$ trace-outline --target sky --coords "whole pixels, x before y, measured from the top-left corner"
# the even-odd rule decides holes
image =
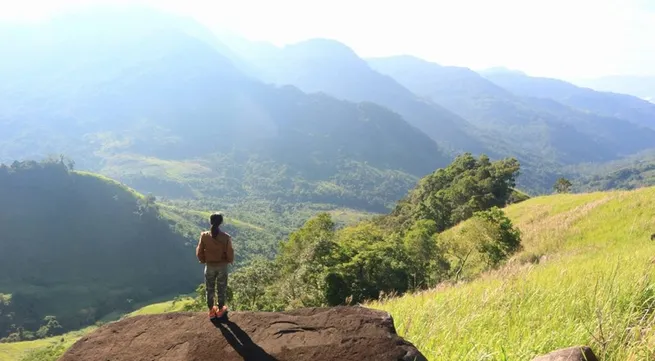
[[[265,40],[280,46],[316,37],[330,38],[343,42],[363,58],[407,54],[445,65],[465,66],[476,70],[498,66],[524,71],[530,75],[554,77],[568,80],[613,75],[655,75],[655,0],[364,0],[132,0],[117,0],[113,3],[144,3],[170,11],[191,16],[209,27],[223,27],[252,40]],[[87,0],[0,0],[0,21],[36,21],[80,5],[102,2]]]

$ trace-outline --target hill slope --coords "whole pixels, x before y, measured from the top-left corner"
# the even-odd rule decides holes
[[[0,296],[0,338],[16,333],[36,332],[47,323],[46,316],[55,316],[62,327],[54,333],[77,328],[94,322],[106,314],[119,310],[130,310],[132,302],[148,301],[154,298],[192,291],[200,271],[192,248],[184,245],[190,241],[170,228],[171,221],[161,216],[153,199],[142,196],[110,180],[84,173],[70,172],[64,164],[59,162],[16,162],[10,166],[0,166],[0,264],[0,294],[11,295],[3,300]]]
[[[522,232],[524,250],[507,266],[469,283],[375,303],[370,306],[390,312],[398,324],[399,334],[411,341],[431,360],[475,359],[496,360],[526,360],[554,349],[588,343],[603,360],[642,360],[648,358],[655,320],[652,313],[655,285],[652,261],[655,245],[650,239],[655,230],[655,207],[651,201],[655,196],[655,188],[644,188],[632,191],[549,196],[535,198],[507,207],[506,212]]]

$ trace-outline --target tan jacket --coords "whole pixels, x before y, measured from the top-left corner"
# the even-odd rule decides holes
[[[212,238],[210,230],[201,233],[196,251],[196,255],[200,263],[214,265],[233,263],[234,257],[234,251],[232,245],[231,236],[223,231],[219,231],[216,239]]]

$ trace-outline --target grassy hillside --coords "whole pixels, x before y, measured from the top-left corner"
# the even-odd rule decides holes
[[[653,263],[655,244],[649,237],[655,231],[655,188],[643,188],[638,190],[538,197],[507,207],[506,212],[522,232],[524,250],[513,257],[508,265],[467,284],[440,287],[436,290],[373,303],[368,306],[389,311],[394,317],[399,333],[413,342],[432,360],[529,360],[536,355],[558,348],[580,344],[589,344],[603,360],[651,360],[655,320],[652,310],[655,305],[655,287]]]

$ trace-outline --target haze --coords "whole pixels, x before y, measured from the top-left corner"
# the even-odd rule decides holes
[[[445,1],[441,0],[373,1],[369,0],[349,1],[344,0],[324,1],[281,0],[273,2],[252,0],[232,1],[152,1],[138,2],[181,14],[190,15],[211,28],[223,28],[254,40],[262,40],[282,45],[317,37],[331,38],[345,43],[363,57],[372,57],[409,54],[445,65],[456,65],[479,69],[502,66],[523,71],[531,75],[573,79],[597,77],[609,75],[655,75],[655,2],[650,0],[558,0],[546,1],[500,0],[496,1],[476,0]],[[34,21],[83,5],[96,4],[101,2],[68,0],[52,1],[26,0],[20,2],[2,1],[1,19],[5,21]],[[138,3],[125,0],[101,3]]]

